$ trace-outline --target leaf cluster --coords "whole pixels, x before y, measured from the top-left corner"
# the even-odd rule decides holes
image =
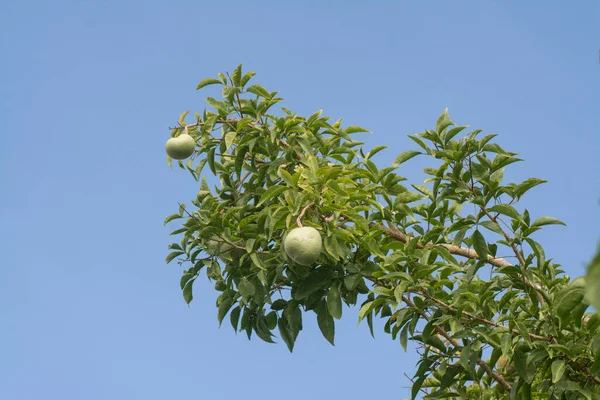
[[[374,318],[385,320],[384,331],[406,349],[409,339],[416,344],[421,357],[413,380],[413,399],[420,393],[427,398],[527,399],[531,398],[600,399],[600,342],[596,339],[600,325],[598,316],[587,311],[590,302],[584,278],[571,281],[535,239],[535,233],[547,225],[564,224],[551,216],[532,216],[529,210],[518,207],[519,200],[530,190],[546,181],[535,177],[517,183],[504,183],[504,168],[523,160],[494,142],[495,135],[455,125],[445,109],[432,128],[409,137],[417,147],[398,154],[393,165],[379,168],[372,158],[386,147],[378,145],[367,151],[355,135],[369,131],[357,126],[342,127],[341,119],[333,122],[319,111],[305,118],[283,107],[278,115],[271,109],[283,99],[259,84],[250,84],[254,72],[243,73],[240,65],[230,74],[202,80],[197,89],[219,84],[222,99],[206,98],[209,108],[186,124],[187,111],[172,130],[173,137],[187,131],[197,142],[196,154],[185,164],[179,162],[201,185],[190,209],[182,204],[164,223],[178,219],[180,227],[171,234],[183,236],[179,242],[171,244],[167,262],[175,260],[186,267],[180,284],[187,303],[193,299],[193,284],[203,271],[220,293],[216,301],[219,324],[228,316],[233,329],[272,343],[277,335],[292,351],[307,313],[314,314],[326,340],[334,344],[336,319],[341,319],[344,306],[360,306],[359,319],[366,319],[372,334]],[[283,239],[299,220],[320,231],[325,249],[314,266],[295,265],[282,250]],[[424,169],[428,177],[423,184],[409,184],[396,172],[398,166],[417,156],[430,157],[435,166]],[[218,183],[211,188],[202,173],[207,167]]]

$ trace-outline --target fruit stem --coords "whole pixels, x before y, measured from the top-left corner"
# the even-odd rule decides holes
[[[313,205],[314,205],[314,201],[312,202],[311,202],[303,208],[299,216],[297,217],[296,222],[298,227],[303,227],[302,222],[303,221],[301,221],[305,214],[308,209]]]

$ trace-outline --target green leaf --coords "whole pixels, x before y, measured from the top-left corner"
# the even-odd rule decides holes
[[[408,192],[404,192],[397,195],[396,200],[399,203],[410,203],[416,201],[421,200],[428,197],[424,195],[419,193]]]
[[[186,254],[182,251],[173,251],[175,252],[171,252],[165,259],[166,263],[170,263],[172,260],[181,255]]]
[[[240,84],[241,87],[245,86],[250,79],[257,74],[255,73],[257,72],[247,72],[242,78]]]
[[[330,269],[321,267],[315,270],[305,279],[302,281],[295,292],[294,297],[297,300],[301,300],[309,296],[313,293],[322,288],[327,282],[328,278],[330,278],[332,273]]]
[[[171,221],[179,218],[183,218],[181,215],[177,214],[171,214],[173,215],[169,215],[164,221],[164,225]]]
[[[277,325],[277,314],[275,311],[271,311],[271,312],[267,314],[265,318],[266,320],[267,326],[269,330],[274,330]]]
[[[438,118],[436,122],[436,130],[440,132],[446,127],[450,125],[448,124],[452,124],[448,112],[448,108],[446,107],[442,113]]]
[[[566,364],[564,359],[558,359],[554,361],[553,362],[551,366],[552,376],[552,381],[553,383],[557,383],[562,377],[565,371],[565,368]]]
[[[384,146],[380,145],[381,146],[376,146],[368,152],[366,156],[365,155],[365,159],[369,159],[375,155],[379,152],[387,148],[388,148],[388,146]]]
[[[480,230],[475,230],[472,237],[473,241],[473,246],[477,254],[481,260],[487,261],[488,257],[489,251],[487,244],[483,235],[478,231]]]
[[[227,152],[231,147],[234,142],[237,135],[237,132],[233,131],[225,134],[224,138],[225,144],[225,151]]]
[[[538,218],[531,224],[531,227],[537,227],[545,225],[556,224],[558,224],[566,226],[567,225],[563,222],[555,218],[547,216],[543,216]]]
[[[295,187],[296,185],[291,174],[286,170],[283,168],[279,168],[277,172],[278,176],[289,186],[291,187]]]
[[[278,327],[280,335],[282,339],[286,344],[290,352],[294,351],[293,350],[295,339],[291,329],[288,322],[287,318],[279,318],[278,323]]]
[[[517,210],[513,207],[509,205],[505,204],[497,204],[489,209],[489,211],[497,213],[508,216],[513,219],[520,220],[521,217]]]
[[[530,371],[527,364],[527,355],[528,349],[526,345],[520,344],[515,349],[513,357],[514,364],[518,374],[525,382],[531,383],[533,377],[530,375]]]
[[[459,126],[449,130],[446,134],[444,138],[445,143],[447,143],[455,136],[463,130],[469,126]]]
[[[228,298],[226,298],[219,304],[218,311],[218,318],[219,326],[221,325],[222,321],[227,313],[230,309],[232,307],[233,303],[232,299]]]
[[[240,315],[241,311],[241,306],[238,306],[232,310],[230,314],[230,322],[235,332],[236,331],[237,333],[237,329]]]
[[[359,323],[368,315],[378,306],[383,304],[387,300],[381,296],[373,301],[368,302],[364,303],[359,311],[358,319],[359,317]]]
[[[397,285],[393,293],[395,298],[398,305],[402,304],[403,300],[402,298],[404,293],[406,289],[409,285],[409,282],[405,281],[404,281]]]
[[[412,382],[411,393],[411,400],[415,400],[420,391],[423,384],[425,382],[426,376],[423,375],[418,378]]]
[[[209,167],[212,173],[216,175],[215,158],[215,154],[216,148],[213,148],[209,150],[207,154],[207,161],[209,165]]]
[[[235,161],[235,170],[239,178],[240,177],[241,179],[241,174],[246,155],[249,150],[249,146],[243,146],[241,149],[238,147],[236,156]]]
[[[594,374],[600,374],[600,352],[597,352],[595,356],[594,362],[590,368],[590,372]]]
[[[197,89],[198,90],[206,86],[216,84],[222,84],[222,82],[220,80],[212,78],[207,78],[205,79],[204,79],[198,84]]]
[[[586,279],[586,300],[590,302],[596,309],[596,310],[600,310],[600,247],[599,245],[596,255],[588,267]]]
[[[327,305],[330,315],[336,319],[340,319],[342,315],[342,302],[339,287],[339,285],[333,285],[329,290],[327,297]]]
[[[197,274],[191,273],[188,271],[182,275],[182,276],[180,280],[180,287],[182,290],[190,279],[195,279],[193,278],[197,277]]]
[[[355,289],[359,283],[361,279],[363,279],[361,275],[359,274],[352,274],[344,277],[344,284],[347,289],[351,291]]]
[[[320,329],[324,337],[334,346],[335,326],[333,317],[329,314],[327,305],[323,301],[318,310],[317,321]]]
[[[242,279],[238,285],[238,290],[241,295],[246,298],[249,297],[253,296],[255,293],[255,287],[252,283],[245,279]]]
[[[255,320],[254,330],[259,338],[264,341],[268,343],[276,343],[272,339],[273,336],[268,327],[267,322],[265,317],[259,314]]]
[[[373,313],[369,313],[366,318],[370,333],[373,338],[376,338],[374,337],[373,320]]]
[[[575,287],[573,288],[568,288],[563,291],[556,305],[556,315],[560,318],[563,323],[567,322],[571,317],[571,313],[573,309],[582,303],[584,299],[584,289],[579,287]]]
[[[405,352],[407,351],[408,333],[408,331],[410,324],[406,324],[403,328],[400,335],[400,343]]]
[[[188,110],[184,112],[180,115],[179,119],[179,123],[182,125],[184,125],[184,121],[186,116],[189,114],[190,110]]]
[[[476,362],[478,358],[478,354],[474,351],[471,345],[467,345],[462,349],[461,354],[459,360],[460,365],[467,371],[472,374],[475,374],[475,368]],[[445,348],[442,350],[445,351]]]
[[[529,178],[520,184],[515,188],[514,193],[515,197],[519,198],[527,192],[527,191],[536,186],[547,182],[548,181],[536,178]]]
[[[235,86],[240,86],[241,82],[242,68],[242,64],[241,64],[239,65],[238,65],[232,74],[231,78]]]
[[[349,126],[343,130],[348,134],[357,133],[362,132],[371,133],[370,131],[364,128],[357,126]]]
[[[195,280],[196,279],[191,279],[186,285],[183,290],[183,295],[184,299],[188,305],[193,299],[193,292],[192,294],[193,288],[193,284]]]
[[[287,186],[275,185],[270,187],[262,194],[262,195],[258,204],[257,203],[257,207],[263,204],[273,198],[278,196],[285,191],[289,189]]]
[[[393,163],[394,167],[401,164],[418,155],[423,154],[422,152],[413,150],[409,150],[402,153],[397,156]]]
[[[246,89],[246,91],[268,99],[272,98],[271,97],[270,93],[263,87],[262,86],[258,84],[254,84]]]
[[[443,341],[438,337],[434,335],[429,335],[424,341],[424,343],[435,348],[439,350],[443,353],[446,353],[447,350],[445,345]]]
[[[501,235],[503,235],[503,231],[501,227],[499,226],[497,222],[489,221],[483,221],[479,223],[482,226],[492,231]]]
[[[416,136],[408,135],[408,137],[416,143],[422,148],[426,151],[430,150],[429,149],[427,145],[426,145],[424,141],[417,137]]]

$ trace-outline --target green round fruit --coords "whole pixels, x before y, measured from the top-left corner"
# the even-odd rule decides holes
[[[305,266],[309,266],[315,263],[323,249],[321,237],[318,231],[311,227],[302,227],[300,228],[295,228],[288,233],[284,241],[283,245],[285,253],[294,261],[299,264]]]
[[[191,156],[194,152],[196,143],[194,139],[188,134],[183,134],[175,138],[171,138],[167,140],[165,147],[167,155],[173,159],[178,160],[182,160],[187,158]]]

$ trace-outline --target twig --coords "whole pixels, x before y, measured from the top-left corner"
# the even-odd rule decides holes
[[[404,374],[410,381],[414,386],[415,381],[408,375],[408,374],[404,373]],[[430,394],[422,388],[418,389],[426,395]]]
[[[298,227],[303,227],[302,222],[303,221],[301,221],[305,214],[308,209],[313,205],[314,205],[314,202],[311,202],[303,208],[299,216],[297,217],[296,222]]]
[[[236,185],[236,188],[238,188],[242,185],[245,180],[251,173],[251,171],[247,171],[240,179]]]

